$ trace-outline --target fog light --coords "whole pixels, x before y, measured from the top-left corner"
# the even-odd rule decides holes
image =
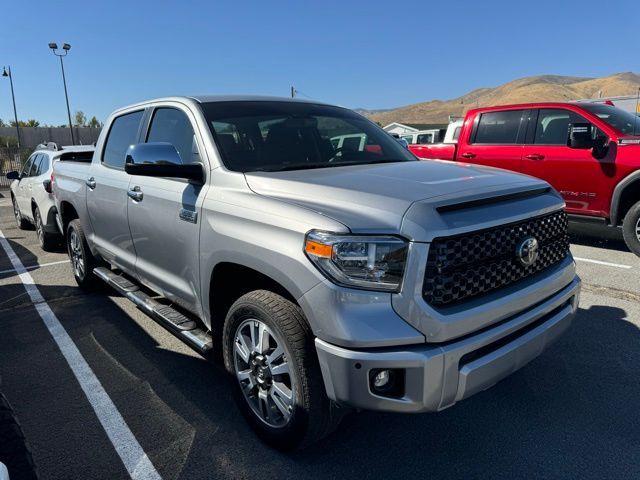
[[[391,376],[389,370],[381,370],[375,375],[373,384],[376,389],[384,389],[389,383]]]
[[[405,373],[404,369],[373,369],[369,371],[369,384],[371,392],[380,396],[395,398],[400,398],[404,396],[405,384]]]

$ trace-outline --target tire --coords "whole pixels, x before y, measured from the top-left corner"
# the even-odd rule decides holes
[[[226,369],[230,375],[237,404],[248,422],[261,439],[271,446],[280,450],[288,450],[308,446],[330,433],[338,424],[342,415],[327,397],[311,333],[300,308],[290,301],[281,296],[267,290],[256,290],[241,297],[231,306],[226,318],[223,331],[223,352]],[[261,348],[251,338],[259,338],[258,331],[266,332]],[[286,393],[288,388],[291,400],[287,401]],[[284,363],[288,368],[288,373],[279,373],[285,370]],[[288,417],[282,410],[288,410]]]
[[[624,217],[623,226],[622,225],[624,239],[626,244],[631,251],[638,256],[640,256],[640,201],[632,206]]]
[[[41,248],[45,251],[50,251],[57,245],[58,241],[58,237],[54,234],[49,233],[45,231],[44,226],[41,215],[37,206],[34,209],[34,219],[36,231]]]
[[[12,194],[12,201],[14,216],[18,228],[22,230],[25,230],[29,228],[29,222],[23,218],[21,214],[15,198]]]
[[[96,290],[101,285],[101,281],[97,277],[93,275],[93,269],[99,266],[99,262],[92,254],[89,248],[82,228],[79,220],[75,219],[70,222],[67,227],[66,244],[73,271],[74,277],[79,287],[85,290],[90,291]]]
[[[11,479],[22,479],[29,480],[38,478],[37,471],[32,456],[30,448],[25,439],[21,426],[16,417],[11,406],[5,397],[0,392],[0,460],[7,468]]]

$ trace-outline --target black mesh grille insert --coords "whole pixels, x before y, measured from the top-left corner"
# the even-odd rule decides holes
[[[450,237],[442,237],[434,239],[430,247],[423,286],[423,297],[428,304],[438,307],[454,305],[482,294],[494,291],[544,270],[564,259],[569,253],[568,219],[565,211],[558,211],[550,214],[507,225]],[[524,266],[517,257],[516,249],[520,242],[527,237],[533,237],[539,242],[539,256],[533,265]]]

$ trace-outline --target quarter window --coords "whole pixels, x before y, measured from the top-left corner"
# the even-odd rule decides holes
[[[135,144],[137,141],[140,123],[143,116],[142,110],[120,116],[115,119],[112,124],[105,144],[102,160],[104,164],[111,167],[123,169],[125,161],[125,154],[130,145]]]
[[[509,110],[507,111],[482,113],[476,131],[474,143],[481,144],[498,144],[502,145],[517,144],[520,133],[523,126],[523,110]]]
[[[183,111],[173,108],[159,108],[155,111],[146,142],[164,142],[172,144],[175,148],[184,164],[193,163],[197,163],[200,161],[194,131],[191,122]]]

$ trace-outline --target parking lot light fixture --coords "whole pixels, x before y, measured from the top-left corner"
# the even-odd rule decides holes
[[[13,79],[10,66],[6,67],[3,67],[2,77],[9,77],[11,90],[13,104],[15,125],[16,129],[17,137],[17,145],[19,149],[21,145],[20,131],[19,127],[16,107],[14,91],[13,84]]]
[[[57,43],[51,41],[48,45],[54,55],[58,56],[60,59],[61,68],[67,109],[69,126],[71,137],[71,141],[72,145],[75,144],[73,128],[71,120],[69,102],[64,68],[63,59],[68,53],[71,48],[71,45],[65,42],[62,47],[62,52],[58,54],[58,48]]]

